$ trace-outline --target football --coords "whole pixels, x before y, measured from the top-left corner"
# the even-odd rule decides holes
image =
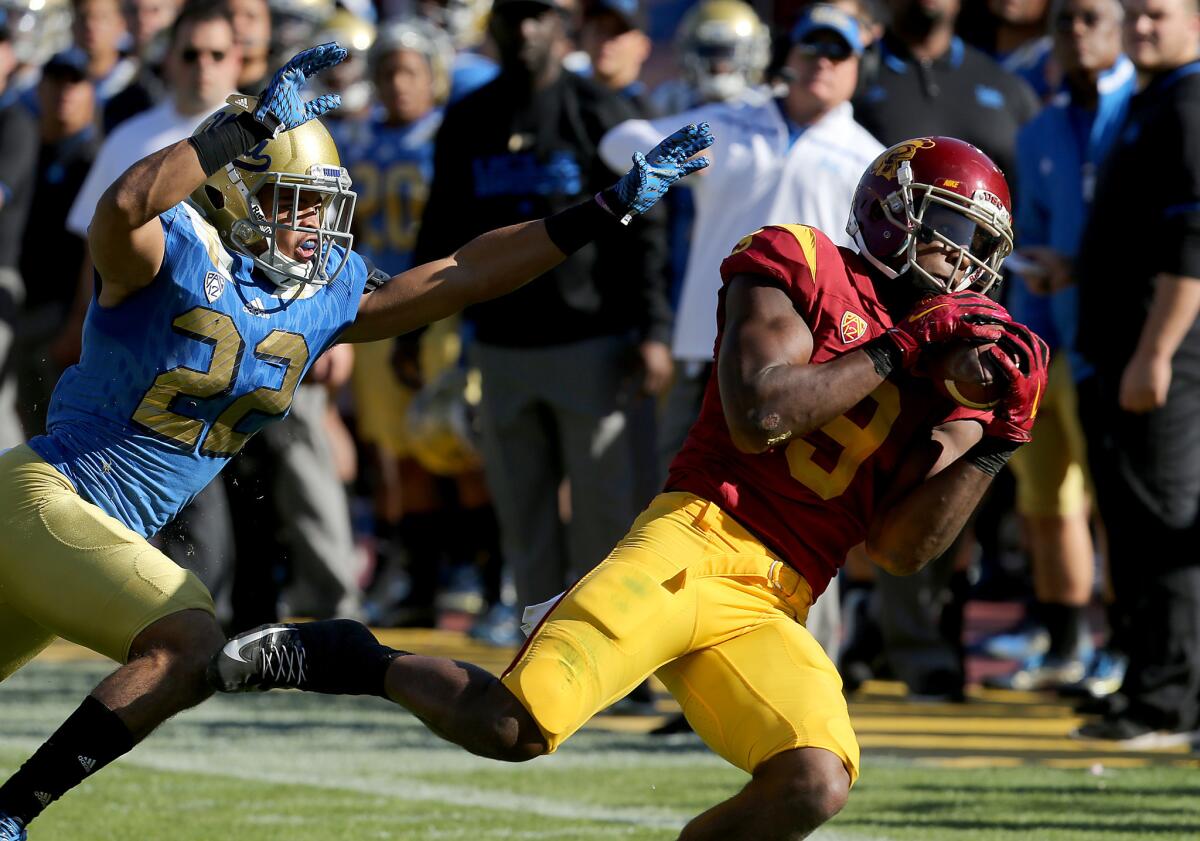
[[[957,343],[948,346],[933,356],[927,367],[930,376],[940,391],[960,405],[974,409],[988,409],[994,407],[1003,395],[1005,384],[1003,376],[985,353],[994,343],[978,344]]]

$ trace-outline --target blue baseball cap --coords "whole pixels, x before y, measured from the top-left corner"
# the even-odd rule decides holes
[[[855,55],[861,55],[864,49],[860,33],[860,28],[856,18],[839,7],[824,3],[819,3],[808,7],[802,13],[792,29],[790,40],[792,44],[800,43],[814,33],[824,31],[831,31],[839,36],[848,44]]]
[[[643,20],[639,0],[591,0],[585,6],[585,15],[589,15],[604,11],[611,12],[619,18],[631,29],[643,29]]]
[[[42,75],[55,77],[64,76],[72,76],[79,80],[88,78],[89,59],[85,51],[76,45],[54,54],[42,67]]]

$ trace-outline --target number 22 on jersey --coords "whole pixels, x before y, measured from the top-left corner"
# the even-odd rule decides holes
[[[180,365],[158,375],[132,416],[134,423],[162,440],[188,450],[196,446],[205,425],[204,421],[183,415],[173,410],[180,398],[208,399],[231,393],[243,358],[245,343],[230,316],[205,307],[196,307],[175,318],[171,326],[178,333],[212,347],[211,361],[205,371]],[[205,456],[226,457],[234,455],[248,439],[248,433],[236,431],[237,425],[253,411],[272,416],[281,414],[289,408],[295,390],[309,357],[309,350],[303,335],[274,329],[255,346],[253,355],[256,359],[286,367],[280,387],[261,386],[237,398],[213,422],[201,444],[200,451]]]
[[[790,443],[785,451],[792,476],[825,501],[841,495],[849,488],[859,468],[885,441],[901,410],[900,391],[894,383],[885,380],[853,410],[833,419],[818,430],[818,434],[797,439]],[[856,422],[850,416],[862,417],[869,411],[865,424]]]

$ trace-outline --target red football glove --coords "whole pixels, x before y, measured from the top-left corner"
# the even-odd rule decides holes
[[[984,352],[1008,380],[1007,391],[994,411],[992,421],[985,426],[984,434],[1021,444],[1031,441],[1031,430],[1046,389],[1049,352],[1046,343],[1027,327],[1019,323],[1011,322],[1003,326],[1003,334],[997,341],[996,345]]]
[[[1012,318],[1003,307],[979,293],[965,291],[928,297],[918,302],[911,313],[898,321],[886,334],[901,349],[901,366],[909,370],[915,365],[923,348],[928,345],[956,341],[979,343],[996,342],[1003,333],[1002,325],[1009,323]]]

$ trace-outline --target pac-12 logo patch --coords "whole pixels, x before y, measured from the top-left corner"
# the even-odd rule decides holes
[[[225,286],[225,278],[219,273],[215,271],[210,271],[206,273],[204,284],[204,290],[206,298],[209,303],[214,303],[223,293]]]
[[[865,335],[867,329],[867,325],[864,319],[860,316],[850,311],[845,311],[841,319],[840,326],[840,332],[841,338],[844,344],[849,344],[857,341]]]

